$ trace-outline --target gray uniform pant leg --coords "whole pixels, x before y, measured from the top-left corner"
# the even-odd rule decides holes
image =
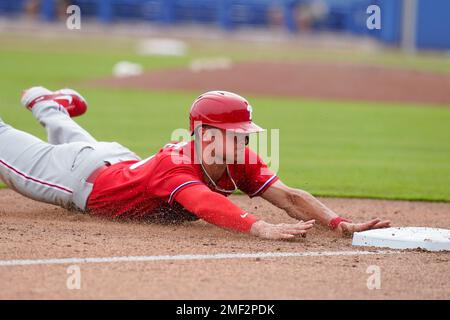
[[[139,160],[138,156],[126,148],[115,142],[97,142],[85,131],[69,118],[60,117],[56,114],[48,112],[47,116],[43,116],[44,112],[38,114],[39,118],[45,125],[49,134],[53,136],[59,130],[64,138],[68,142],[56,145],[45,142],[32,135],[16,129],[6,124],[0,118],[0,177],[10,188],[27,197],[39,201],[54,204],[70,209],[85,210],[88,197],[93,188],[92,184],[86,181],[92,172],[106,163],[114,164],[119,162],[131,160]],[[55,122],[62,122],[70,126],[66,127]],[[49,119],[53,119],[54,123]]]
[[[48,136],[48,143],[56,145],[66,143],[83,141],[84,142],[94,143],[98,141],[90,134],[73,120],[69,115],[66,109],[53,101],[45,101],[35,105],[32,109],[33,114],[42,126],[46,129]]]

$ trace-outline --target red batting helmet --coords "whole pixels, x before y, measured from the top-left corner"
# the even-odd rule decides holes
[[[193,103],[190,110],[190,127],[191,135],[193,134],[195,129],[199,124],[212,126],[221,129],[231,130],[236,132],[249,133],[264,131],[261,127],[252,122],[252,108],[246,99],[234,93],[223,91],[210,91],[199,96]]]

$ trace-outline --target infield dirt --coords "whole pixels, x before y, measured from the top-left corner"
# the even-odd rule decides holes
[[[271,96],[315,98],[334,100],[378,101],[393,102],[426,103],[450,105],[450,76],[446,75],[400,69],[348,63],[299,62],[269,62],[245,62],[237,63],[226,69],[195,71],[185,68],[147,72],[141,75],[122,78],[108,78],[91,81],[89,85],[119,88],[127,88],[149,90],[185,90],[201,92],[218,89],[248,94]]]
[[[66,286],[68,265],[0,266],[1,299],[80,299],[132,298],[149,299],[345,299],[450,299],[450,254],[413,250],[393,254],[342,256],[231,259],[219,260],[127,262],[79,264],[81,272],[81,290],[69,290]],[[173,225],[164,225],[140,221],[121,222],[102,219],[29,200],[10,190],[0,190],[0,260],[87,257],[136,256],[194,254],[277,252],[337,252],[374,249],[351,246],[351,238],[338,238],[331,232],[318,227],[305,238],[294,241],[275,241],[261,240],[248,235],[229,232],[200,221]],[[400,201],[321,198],[324,203],[341,214],[357,221],[378,217],[392,220],[395,226],[428,226],[450,228],[450,204]],[[252,199],[237,195],[230,198],[236,203],[257,216],[271,222],[288,222],[292,220],[285,213],[259,198]],[[382,288],[373,290],[367,289],[367,268],[372,265],[380,266]]]

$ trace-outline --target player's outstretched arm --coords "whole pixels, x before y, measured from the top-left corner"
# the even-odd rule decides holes
[[[231,230],[249,233],[260,238],[277,240],[293,238],[297,236],[306,236],[307,231],[313,227],[314,221],[300,222],[293,224],[271,224],[257,219],[237,206],[223,195],[213,192],[207,187],[203,185],[195,185],[188,188],[181,190],[176,196],[175,200],[179,203],[186,209],[202,219],[217,226]]]
[[[390,221],[386,220],[376,219],[363,223],[354,223],[340,216],[322,203],[308,192],[299,189],[291,188],[287,186],[278,180],[267,189],[261,196],[276,206],[286,211],[289,216],[298,220],[303,220],[314,219],[320,224],[328,227],[334,230],[341,235],[350,235],[356,232],[379,228],[390,227]]]

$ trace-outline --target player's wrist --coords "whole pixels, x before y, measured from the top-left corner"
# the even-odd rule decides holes
[[[263,233],[264,228],[267,223],[262,220],[256,220],[252,225],[250,229],[250,234],[251,234],[255,236],[260,237]]]
[[[338,231],[339,229],[339,225],[343,222],[349,222],[351,221],[347,219],[340,216],[336,216],[329,221],[328,226],[331,229],[329,230]]]

